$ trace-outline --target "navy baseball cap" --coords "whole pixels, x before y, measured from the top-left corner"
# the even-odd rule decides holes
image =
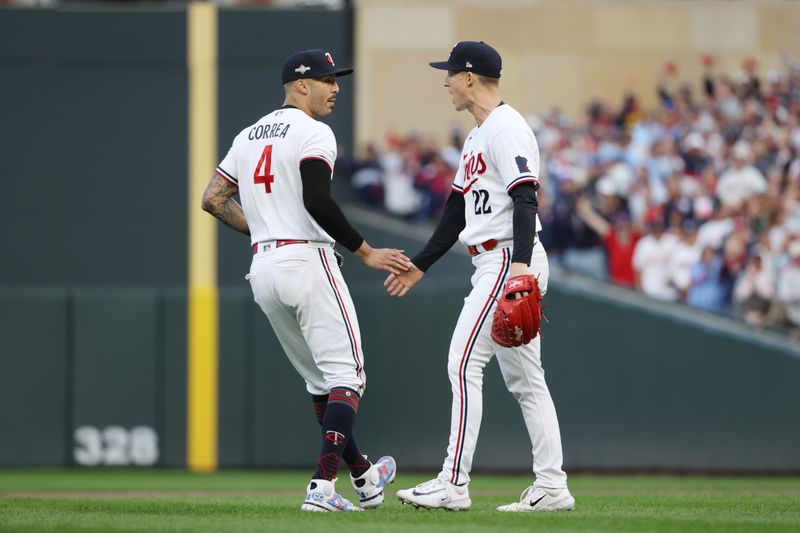
[[[336,76],[341,76],[351,74],[354,69],[342,68],[336,67],[331,54],[324,50],[320,49],[310,49],[298,51],[292,54],[285,60],[282,69],[282,84],[299,79],[319,78],[331,75]]]
[[[433,68],[457,72],[468,71],[492,78],[500,78],[502,66],[501,56],[494,48],[482,41],[462,41],[454,46],[447,61],[433,62],[429,63]]]

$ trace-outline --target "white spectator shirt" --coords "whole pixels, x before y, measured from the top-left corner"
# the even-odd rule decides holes
[[[702,249],[698,246],[679,239],[669,260],[668,270],[671,272],[673,285],[682,291],[688,291],[691,281],[691,271],[693,267],[701,258]]]
[[[658,240],[652,235],[647,235],[637,242],[632,260],[634,269],[639,272],[642,291],[649,296],[658,299],[672,301],[677,300],[678,294],[672,283],[672,277],[670,271],[670,259],[673,255],[679,241],[673,234],[663,233]]]
[[[739,209],[744,201],[761,194],[765,193],[767,188],[767,181],[757,168],[748,165],[740,169],[732,168],[722,174],[716,188],[716,192],[723,205]]]
[[[747,266],[743,275],[739,276],[734,289],[734,297],[737,302],[743,302],[748,298],[752,296],[758,297],[764,299],[771,299],[773,294],[776,283],[773,277],[773,272],[771,262],[768,258],[762,256],[762,266],[760,270],[756,270],[752,264]]]
[[[333,239],[318,225],[305,208],[300,170],[300,162],[311,159],[322,159],[333,170],[337,152],[335,136],[329,126],[316,120],[297,108],[283,108],[274,111],[243,130],[236,136],[229,151],[216,170],[217,174],[238,187],[242,206],[251,234],[251,243],[285,239],[294,239],[333,243]]]
[[[502,104],[491,112],[481,125],[473,128],[465,141],[452,189],[464,196],[466,226],[458,238],[466,245],[478,245],[492,239],[500,241],[513,239],[513,201],[508,193],[519,184],[538,182],[539,170],[539,152],[537,142],[533,132],[523,117],[509,105]],[[536,221],[536,232],[541,231],[541,225],[537,214]]]

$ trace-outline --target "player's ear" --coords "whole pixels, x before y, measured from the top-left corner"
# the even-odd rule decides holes
[[[309,92],[309,87],[307,82],[306,79],[298,79],[295,83],[296,90],[300,93],[306,96]]]

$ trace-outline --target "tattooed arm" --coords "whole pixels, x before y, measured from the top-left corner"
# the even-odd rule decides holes
[[[225,224],[235,230],[250,236],[250,231],[241,206],[233,197],[238,192],[238,188],[231,183],[215,174],[210,181],[203,195],[202,204],[203,209],[217,218]]]

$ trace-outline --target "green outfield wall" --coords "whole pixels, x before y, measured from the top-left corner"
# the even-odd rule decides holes
[[[549,322],[544,329],[543,354],[547,376],[559,413],[568,469],[656,469],[702,471],[800,471],[800,358],[797,347],[764,334],[738,334],[740,325],[703,316],[683,308],[657,305],[635,294],[569,282],[553,283],[546,299]],[[0,465],[177,466],[185,465],[185,292],[181,290],[94,288],[90,289],[3,289],[0,297]],[[466,289],[466,276],[432,276],[402,301],[384,295],[378,274],[366,273],[350,280],[361,326],[369,382],[355,430],[364,449],[373,454],[393,453],[406,468],[432,468],[442,460],[449,426],[449,385],[446,373],[446,347]],[[220,384],[219,465],[225,467],[285,467],[310,465],[318,448],[317,427],[303,383],[290,366],[246,286],[223,288],[220,298]],[[519,411],[493,362],[487,367],[483,425],[475,463],[477,468],[527,470],[530,450]]]

